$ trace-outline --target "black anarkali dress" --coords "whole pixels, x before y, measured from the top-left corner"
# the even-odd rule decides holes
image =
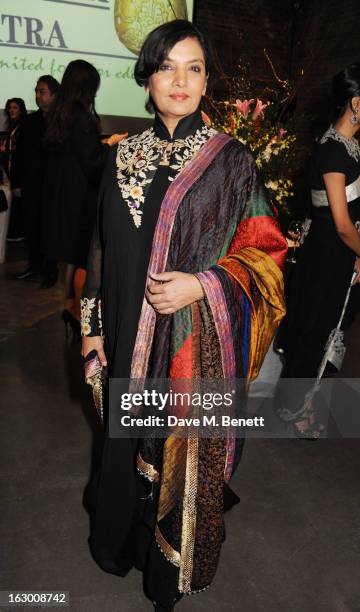
[[[98,221],[89,256],[86,283],[81,304],[82,336],[103,336],[110,378],[130,379],[143,378],[135,373],[134,366],[146,369],[148,378],[183,378],[172,373],[186,370],[186,378],[204,378],[245,377],[249,371],[257,372],[283,312],[282,264],[286,249],[286,244],[259,181],[254,160],[242,144],[204,124],[199,110],[179,122],[172,138],[159,117],[155,119],[154,127],[119,144],[117,152],[111,152],[105,170],[100,191]],[[176,449],[171,434],[162,440],[115,438],[109,435],[106,404],[104,414],[105,431],[102,464],[93,482],[94,517],[90,542],[94,558],[105,571],[123,576],[134,566],[144,571],[145,592],[153,599],[170,608],[178,594],[196,592],[209,586],[214,575],[224,534],[223,511],[238,501],[227,485],[240,459],[243,437],[236,439],[226,436],[215,442],[199,439],[196,451],[188,440],[180,440]],[[206,298],[171,315],[157,315],[144,298],[149,263],[155,256],[162,261],[151,270],[175,270],[200,275]],[[163,461],[164,470],[174,467],[175,473],[167,480],[178,487],[167,489],[166,507],[159,526],[160,508],[164,508],[164,490],[156,479],[158,472],[157,460]],[[186,500],[196,481],[195,509],[190,513]],[[139,337],[150,330],[154,321],[154,333],[151,339]],[[142,350],[149,350],[149,359],[137,356]],[[198,517],[193,531],[187,527]],[[141,323],[149,314],[150,325]],[[185,484],[183,467],[187,467]]]
[[[168,159],[167,146],[176,143],[167,165],[158,164],[147,192],[140,226],[136,225],[120,191],[117,179],[116,147],[110,152],[102,180],[99,202],[99,226],[102,242],[95,231],[88,262],[87,279],[83,294],[86,300],[96,296],[104,305],[100,330],[97,308],[88,311],[87,302],[82,299],[82,332],[87,335],[97,335],[104,331],[105,339],[104,349],[109,365],[109,378],[129,378],[132,357],[146,282],[153,237],[161,205],[171,180],[177,173],[171,166],[175,164],[175,155],[187,156],[199,144],[199,132],[204,143],[213,131],[204,125],[199,111],[179,121],[172,139],[160,118],[156,116],[154,130],[157,137],[161,139],[163,155]],[[102,470],[95,477],[93,484],[93,494],[96,500],[94,528],[91,537],[91,548],[96,561],[107,571],[123,576],[135,565],[140,569],[144,567],[153,532],[150,525],[155,519],[145,502],[150,490],[149,484],[136,474],[135,467],[137,440],[133,438],[111,438],[106,431],[104,446]],[[238,497],[227,487],[226,498],[229,507],[238,501]],[[164,582],[168,580],[169,567],[164,566]],[[146,514],[149,524],[149,529],[143,519]],[[101,284],[101,296],[96,292]],[[170,597],[171,602],[176,595],[175,591]],[[102,278],[100,266],[102,252]],[[158,588],[164,591],[164,585]],[[86,309],[88,316],[83,316]]]

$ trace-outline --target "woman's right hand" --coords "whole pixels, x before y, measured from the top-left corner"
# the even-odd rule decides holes
[[[93,350],[96,350],[100,362],[103,367],[107,366],[107,362],[106,357],[104,351],[104,338],[101,336],[96,336],[90,337],[85,335],[82,339],[82,349],[81,353],[84,358]]]

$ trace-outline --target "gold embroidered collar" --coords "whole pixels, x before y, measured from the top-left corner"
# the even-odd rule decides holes
[[[204,125],[185,138],[170,140],[162,140],[157,136],[153,127],[139,134],[119,142],[116,161],[117,167],[117,180],[123,198],[128,207],[134,223],[137,228],[141,226],[144,202],[148,188],[152,181],[159,165],[169,165],[169,181],[174,180],[179,173],[209,138],[216,134],[216,130]]]

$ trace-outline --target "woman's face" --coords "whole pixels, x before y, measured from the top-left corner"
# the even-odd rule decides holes
[[[198,108],[201,98],[205,94],[207,81],[205,69],[205,60],[202,48],[196,38],[186,38],[173,46],[168,55],[160,66],[158,71],[150,77],[148,86],[146,89],[153,99],[157,109],[165,118],[180,119],[191,114]]]
[[[15,102],[11,102],[8,107],[8,111],[10,119],[15,121],[20,117],[21,111],[19,105]]]

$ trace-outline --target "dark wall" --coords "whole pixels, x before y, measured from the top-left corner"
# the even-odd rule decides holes
[[[263,51],[266,47],[280,78],[291,78],[297,84],[296,111],[299,132],[306,142],[326,128],[331,118],[331,100],[330,89],[331,77],[349,63],[360,60],[359,28],[360,24],[360,0],[301,0],[297,2],[286,0],[197,0],[194,15],[196,23],[210,39],[216,55],[226,73],[234,73],[239,58],[249,59],[252,68],[251,79],[260,86],[273,82],[272,73]],[[221,86],[218,80],[213,84],[215,93],[221,93]],[[304,111],[307,117],[302,119]]]
[[[235,70],[239,59],[250,61],[252,70],[250,78],[261,85],[272,81],[272,73],[264,54],[264,47],[268,50],[275,64],[280,76],[286,76],[289,71],[289,51],[291,39],[291,29],[293,17],[293,3],[285,0],[254,0],[250,1],[238,0],[197,0],[195,7],[194,19],[199,28],[209,37],[215,54],[215,58],[219,61],[224,71],[230,74]],[[214,83],[215,90],[221,88],[220,83]]]
[[[294,52],[294,63],[299,71],[302,66],[305,74],[299,83],[297,110],[299,116],[302,110],[310,114],[310,133],[317,136],[325,130],[332,118],[331,80],[334,75],[352,62],[360,61],[359,29],[360,23],[360,0],[316,0],[307,4],[306,15],[303,34]],[[301,126],[304,132],[308,131],[305,126]]]

